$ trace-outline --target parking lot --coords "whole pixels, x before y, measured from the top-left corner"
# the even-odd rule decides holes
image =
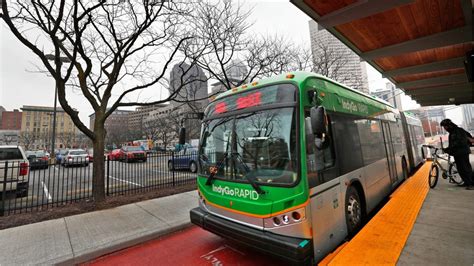
[[[5,199],[3,208],[7,213],[25,210],[33,210],[51,206],[64,204],[70,202],[88,198],[92,196],[92,188],[93,164],[91,163],[86,166],[79,165],[75,166],[65,167],[59,164],[49,165],[48,169],[31,169],[27,177],[29,185],[28,188],[28,195],[25,197],[18,197],[13,193],[7,193]],[[168,168],[168,162],[175,155],[165,154],[155,154],[149,155],[146,162],[137,162],[105,161],[105,187],[107,195],[131,193],[144,190],[164,188],[194,182],[195,174],[186,169],[170,171]]]

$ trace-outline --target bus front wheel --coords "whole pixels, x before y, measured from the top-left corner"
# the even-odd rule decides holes
[[[348,234],[351,238],[359,230],[362,225],[362,207],[359,195],[356,189],[352,186],[347,189],[345,204],[346,221],[348,232]]]

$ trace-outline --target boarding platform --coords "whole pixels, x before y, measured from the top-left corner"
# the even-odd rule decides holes
[[[319,265],[353,265],[358,264],[379,265],[473,265],[474,261],[474,191],[459,187],[440,177],[437,185],[434,189],[430,189],[428,183],[428,175],[431,164],[428,160],[424,165],[395,191],[385,205],[354,238],[342,245],[338,249],[321,261]]]

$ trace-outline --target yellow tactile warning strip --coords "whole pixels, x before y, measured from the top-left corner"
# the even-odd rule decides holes
[[[347,244],[347,242],[342,243],[337,249],[328,255],[321,261],[320,260],[319,265],[328,265],[331,260],[333,260],[337,255]]]
[[[405,182],[392,194],[390,199],[386,204],[371,220],[363,229],[337,252],[330,261],[324,259],[320,265],[352,265],[356,264],[379,265],[395,265],[400,255],[412,229],[429,189],[427,178],[431,163],[427,162],[416,173]]]

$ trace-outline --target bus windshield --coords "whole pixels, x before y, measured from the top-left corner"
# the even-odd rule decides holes
[[[218,170],[214,177],[218,179],[233,180],[240,182],[247,182],[251,179],[259,183],[263,183],[267,185],[277,184],[289,185],[295,183],[297,179],[296,168],[296,125],[293,107],[273,109],[252,112],[205,121],[203,125],[202,139],[200,152],[201,174],[209,175],[213,169]]]

